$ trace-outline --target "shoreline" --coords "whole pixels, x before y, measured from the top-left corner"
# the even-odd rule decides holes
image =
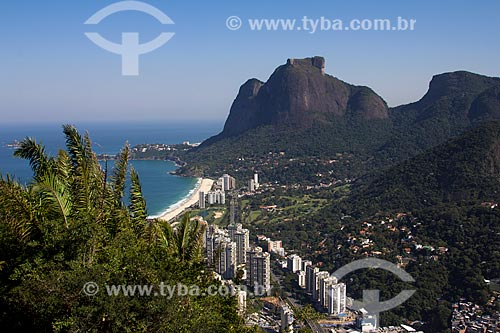
[[[199,195],[200,191],[207,192],[211,190],[214,180],[206,178],[198,178],[198,181],[194,189],[184,198],[178,202],[171,206],[163,213],[158,216],[153,216],[148,218],[156,218],[160,220],[169,222],[189,208],[193,205],[199,201]]]

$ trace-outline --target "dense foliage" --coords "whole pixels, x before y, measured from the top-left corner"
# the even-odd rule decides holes
[[[271,180],[283,184],[304,183],[318,184],[318,174],[325,175],[324,179],[336,179],[359,176],[365,172],[372,152],[386,141],[392,124],[386,120],[361,121],[331,116],[331,123],[317,124],[311,128],[299,130],[287,127],[278,129],[270,126],[265,126],[250,130],[243,135],[222,140],[210,145],[179,153],[178,157],[188,164],[179,170],[181,174],[193,174],[203,176],[220,176],[223,172],[228,172],[239,180],[248,179],[255,172],[259,173],[263,181]]]
[[[373,176],[366,176],[347,187],[307,190],[303,188],[285,189],[278,188],[272,192],[254,196],[243,201],[243,222],[255,233],[282,240],[286,249],[296,252],[331,272],[355,259],[370,257],[379,257],[399,264],[416,279],[415,284],[405,285],[390,273],[377,270],[357,271],[346,278],[349,295],[361,299],[363,289],[380,289],[382,299],[389,299],[404,289],[417,289],[415,295],[400,307],[383,314],[382,321],[384,325],[421,322],[425,332],[446,332],[450,324],[451,304],[463,298],[481,305],[490,311],[498,310],[500,303],[491,299],[492,292],[485,281],[500,278],[500,210],[496,205],[500,191],[500,144],[500,123],[491,121],[458,138]],[[259,209],[261,204],[278,206],[273,212]]]
[[[167,223],[147,219],[147,211],[137,173],[130,169],[130,206],[125,206],[123,199],[127,181],[129,148],[125,147],[117,160],[113,171],[103,170],[91,148],[91,142],[87,135],[81,136],[73,126],[64,126],[67,148],[55,157],[48,156],[42,146],[32,139],[25,139],[14,155],[28,160],[34,172],[33,181],[25,187],[7,177],[0,180],[0,324],[4,332],[219,332],[240,332],[244,331],[233,297],[174,294],[172,298],[156,294],[128,296],[121,293],[114,295],[108,292],[110,285],[153,285],[155,293],[160,284],[174,286],[179,283],[205,288],[215,282],[201,260],[203,225],[187,216],[173,228]],[[95,296],[87,296],[85,287],[90,281],[101,289]]]

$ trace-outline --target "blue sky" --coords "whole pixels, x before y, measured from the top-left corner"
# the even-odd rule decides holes
[[[287,57],[325,56],[328,73],[350,83],[370,86],[392,106],[415,101],[424,94],[432,75],[453,70],[467,70],[491,76],[500,76],[500,45],[497,39],[500,29],[500,0],[469,1],[391,0],[326,0],[304,1],[287,0],[219,1],[159,0],[144,1],[163,11],[176,23],[165,27],[148,15],[136,12],[122,12],[109,17],[97,26],[84,26],[84,22],[98,10],[117,1],[89,0],[17,0],[2,2],[0,13],[1,44],[0,81],[0,110],[2,123],[104,121],[224,120],[241,84],[253,77],[266,81],[277,66],[286,62]],[[251,31],[245,24],[239,31],[231,31],[225,26],[226,18],[233,15],[241,17],[243,21],[254,18],[326,18],[343,20],[405,17],[417,20],[415,31],[324,31],[313,34],[303,31]],[[121,32],[138,31],[142,42],[147,42],[162,32],[175,32],[175,36],[164,47],[140,57],[140,77],[122,77],[120,56],[106,52],[89,41],[83,34],[88,31],[94,31],[115,42],[121,41]]]

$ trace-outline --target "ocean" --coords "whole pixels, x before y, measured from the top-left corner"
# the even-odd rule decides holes
[[[96,153],[109,154],[117,154],[127,141],[132,146],[143,143],[163,143],[168,144],[181,143],[185,141],[200,142],[217,133],[222,129],[222,124],[218,122],[178,122],[172,123],[163,122],[149,123],[83,123],[74,125],[82,132],[87,130],[93,143],[93,148]],[[148,209],[149,216],[159,216],[180,201],[187,197],[195,188],[198,179],[174,176],[168,173],[176,169],[175,163],[168,161],[130,161],[139,174]],[[33,175],[28,163],[24,160],[12,157],[15,149],[8,147],[8,144],[26,137],[32,137],[46,146],[47,152],[52,155],[56,154],[59,149],[64,149],[65,142],[61,124],[13,125],[0,124],[0,174],[4,176],[8,174],[12,176],[22,183],[28,183]]]

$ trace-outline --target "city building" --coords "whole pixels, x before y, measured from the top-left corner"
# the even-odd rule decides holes
[[[302,261],[301,257],[295,254],[292,254],[287,257],[287,269],[294,273],[301,270],[302,266]]]
[[[210,226],[206,228],[204,235],[204,242],[205,256],[207,260],[207,264],[209,267],[213,267],[214,261],[213,259],[214,255],[214,238],[215,230],[214,232],[215,227],[211,225]]]
[[[305,272],[307,267],[308,266],[312,266],[312,261],[308,260],[302,260],[302,265],[301,270]]]
[[[329,314],[337,315],[343,313],[345,313],[346,309],[346,285],[343,283],[337,283],[328,286],[328,290],[327,309]]]
[[[361,329],[362,333],[377,331],[378,325],[378,319],[376,315],[370,315],[366,310],[362,309],[360,310],[361,314],[358,317],[356,321],[358,329]]]
[[[254,192],[256,189],[256,185],[253,179],[252,179],[248,181],[248,191],[250,192]]]
[[[247,281],[249,286],[254,288],[254,293],[261,296],[265,294],[269,294],[271,289],[270,276],[270,254],[266,252],[262,252],[262,248],[257,247],[247,252]]]
[[[256,189],[260,188],[259,187],[259,177],[257,173],[254,174],[254,179],[253,179],[255,186]]]
[[[453,311],[451,319],[451,323],[452,333],[461,333],[468,332],[474,333],[479,332],[481,333],[500,332],[500,312],[496,312],[489,314],[485,312],[483,307],[473,303],[465,301],[463,298],[462,301],[458,303],[454,303],[452,307]]]
[[[320,283],[319,302],[320,304],[323,308],[328,309],[328,303],[329,291],[331,286],[337,284],[337,278],[333,276],[330,276],[328,272],[325,272],[329,275],[325,275],[325,278],[320,279]]]
[[[280,250],[283,250],[284,251],[281,240],[271,241],[273,240],[268,240],[268,252],[272,253],[279,254],[283,251]]]
[[[215,239],[215,253],[214,255],[215,271],[219,274],[225,279],[231,279],[235,277],[236,269],[236,243],[230,240],[230,238],[218,235],[217,235]]]
[[[236,179],[227,174],[224,174],[222,177],[222,188],[224,191],[228,191],[236,189]]]
[[[306,272],[304,271],[298,271],[296,272],[297,276],[297,280],[298,284],[301,288],[306,288]]]
[[[205,193],[202,191],[200,191],[199,194],[199,202],[198,204],[200,209],[205,209]]]
[[[223,205],[226,203],[225,196],[225,192],[224,192],[220,190],[215,190],[217,191],[212,191],[208,192],[206,196],[208,204],[210,205],[219,204]]]
[[[216,197],[216,203],[223,205],[225,205],[226,202],[225,193],[221,191],[219,191]]]
[[[229,236],[232,241],[236,243],[237,266],[238,265],[247,263],[247,252],[250,246],[249,243],[249,236],[250,234],[248,229],[244,229],[240,223],[235,225],[231,225],[227,228]]]
[[[207,201],[209,205],[211,205],[215,204],[215,202],[216,192],[212,191],[211,191],[207,193]]]
[[[235,275],[238,269],[243,269],[243,279],[246,279],[246,272],[247,252],[249,248],[249,229],[243,229],[241,224],[229,226],[227,229],[220,229],[214,225],[210,225],[206,228],[204,236],[204,242],[205,254],[207,261],[207,266],[213,267],[215,272],[225,279],[232,279]]]
[[[281,316],[281,332],[284,332],[288,333],[293,332],[293,323],[294,319],[293,316],[293,312],[290,308],[290,307],[284,304],[281,308],[280,312]]]
[[[246,291],[242,290],[237,290],[236,292],[238,308],[238,312],[241,314],[244,314],[246,310],[247,302],[247,295]]]
[[[306,291],[312,294],[313,294],[313,290],[317,289],[315,287],[316,284],[315,281],[315,274],[316,274],[320,271],[318,267],[314,267],[311,265],[310,265],[306,267]]]
[[[319,271],[314,275],[313,298],[314,301],[321,302],[322,299],[320,295],[321,295],[321,290],[322,280],[327,279],[330,275],[328,272],[324,271]]]

